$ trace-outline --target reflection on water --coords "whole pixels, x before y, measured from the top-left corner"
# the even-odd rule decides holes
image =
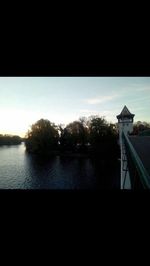
[[[50,158],[40,158],[34,155],[30,155],[26,153],[24,144],[22,143],[21,145],[7,146],[0,146],[0,189],[80,189],[113,188],[120,188],[120,165],[115,166],[113,162],[90,160],[90,158],[77,158],[54,156]]]
[[[67,189],[89,189],[96,188],[96,177],[94,169],[90,158],[69,158],[56,156],[49,158],[39,158],[35,156],[27,154],[25,150],[23,142],[21,145],[11,146],[0,146],[0,188],[3,189]]]

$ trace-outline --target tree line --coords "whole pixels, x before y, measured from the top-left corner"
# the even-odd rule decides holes
[[[150,123],[143,121],[144,122],[140,121],[136,121],[138,122],[134,123],[133,127],[133,131],[132,135],[141,135],[145,133],[150,135]]]
[[[31,126],[31,129],[27,132],[26,137],[25,146],[26,144],[26,150],[31,153],[42,154],[50,153],[56,151],[54,152],[66,153],[64,152],[83,153],[87,153],[92,155],[101,154],[104,156],[102,157],[112,154],[114,155],[118,153],[118,143],[117,145],[118,135],[117,128],[115,124],[108,123],[103,117],[96,116],[92,116],[87,118],[83,117],[76,121],[74,121],[65,126],[61,124],[60,125],[56,125],[48,120],[41,119]]]
[[[38,120],[35,124],[32,125],[30,130],[26,134],[25,138],[15,135],[10,135],[6,134],[4,135],[0,134],[0,145],[14,145],[21,144],[22,141],[24,141],[26,146],[27,151],[33,153],[45,153],[56,150],[62,152],[68,151],[73,152],[97,152],[108,151],[107,146],[109,146],[109,151],[114,148],[115,145],[113,144],[117,142],[118,135],[117,124],[108,123],[103,117],[95,116],[91,116],[87,118],[83,117],[76,121],[74,121],[65,126],[61,124],[60,125],[56,125],[48,120],[42,119]],[[141,135],[150,131],[150,123],[138,121],[133,126],[133,135]]]
[[[16,145],[21,144],[22,140],[22,138],[16,135],[10,135],[6,134],[4,135],[0,134],[0,145]]]

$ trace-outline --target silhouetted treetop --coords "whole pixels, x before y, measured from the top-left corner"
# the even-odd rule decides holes
[[[29,130],[26,136],[26,147],[28,151],[33,152],[41,153],[45,153],[52,149],[54,149],[57,147],[58,143],[59,136],[58,131],[58,127],[53,123],[52,123],[48,120],[41,119],[31,126],[31,130]]]

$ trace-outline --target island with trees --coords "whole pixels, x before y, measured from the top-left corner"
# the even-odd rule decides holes
[[[107,157],[114,156],[118,156],[119,149],[118,144],[118,134],[117,129],[115,124],[108,123],[103,117],[96,116],[92,116],[87,118],[85,117],[80,118],[78,121],[74,121],[65,126],[63,125],[56,125],[48,120],[41,119],[31,126],[31,129],[27,132],[26,137],[25,143],[27,152],[35,154],[44,155],[55,154],[72,156],[70,155],[94,156]]]
[[[46,119],[41,119],[31,126],[31,129],[27,132],[25,137],[21,138],[20,136],[15,135],[3,134],[5,135],[0,134],[0,145],[18,145],[25,141],[26,149],[28,153],[43,155],[54,154],[65,154],[69,155],[73,154],[80,155],[84,155],[101,154],[106,155],[114,154],[114,155],[118,153],[118,133],[117,124],[109,123],[102,117],[96,116],[92,116],[88,117],[82,117],[78,120],[72,122],[65,126],[61,124],[57,125],[53,123]],[[138,121],[134,123],[133,127],[133,131],[132,135],[150,135],[150,123]]]

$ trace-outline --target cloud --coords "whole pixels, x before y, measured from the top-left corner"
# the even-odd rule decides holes
[[[133,92],[131,93],[146,91],[150,91],[150,85],[136,84],[131,84],[131,85],[123,87],[121,87],[120,92],[124,94],[125,93],[126,93]]]
[[[108,122],[112,121],[110,122],[117,122],[116,118],[116,114],[117,116],[120,112],[120,109],[106,110],[100,111],[96,110],[82,109],[80,110],[79,111],[79,112],[86,116],[97,115],[101,117],[105,117],[105,118]]]
[[[134,109],[134,111],[139,111],[144,110],[148,107],[143,106],[145,107],[135,107],[131,109]]]
[[[96,110],[82,109],[78,111],[81,113],[86,113],[84,114],[93,113],[91,114],[95,113],[98,113],[98,111]]]
[[[138,98],[130,99],[126,102],[131,103],[137,103],[138,102],[139,103],[144,100],[148,101],[147,100],[149,101],[150,99],[150,94],[149,96],[141,97],[139,96]]]
[[[119,96],[115,94],[116,95],[104,96],[98,97],[86,99],[85,100],[86,103],[92,105],[96,105],[97,104],[102,103],[113,100],[114,99]]]
[[[145,86],[141,87],[135,90],[138,91],[149,91],[150,93],[150,86]]]

